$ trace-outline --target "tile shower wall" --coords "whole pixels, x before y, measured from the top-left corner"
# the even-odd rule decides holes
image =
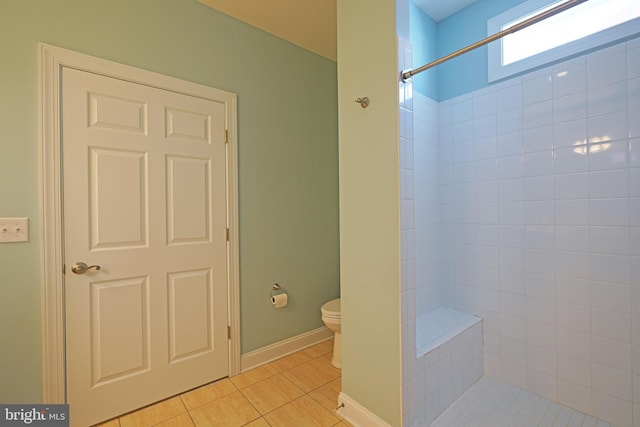
[[[439,104],[415,91],[414,98],[414,181],[415,220],[415,259],[421,261],[415,262],[416,290],[416,310],[418,315],[433,310],[443,304],[441,268],[442,264],[440,242],[441,225],[440,207],[438,123]]]
[[[416,292],[416,310],[427,310],[435,301],[484,317],[485,373],[619,426],[640,426],[640,41],[636,39],[515,78],[467,95],[439,103],[439,130],[432,130],[432,103],[426,100],[426,118],[418,118],[418,94],[414,100],[416,135],[414,143],[415,219],[412,223],[415,240],[411,260],[415,269],[414,283],[405,295],[409,301]],[[431,147],[418,136],[426,126],[429,141],[436,132],[440,147]],[[440,223],[437,247],[425,226]],[[440,200],[440,213],[434,211],[433,200]]]
[[[441,305],[440,241],[440,220],[438,150],[438,103],[414,92],[410,83],[400,83],[400,144],[402,260],[402,333],[403,357],[403,425],[409,427],[420,427],[428,425],[466,390],[482,374],[482,327],[479,323],[454,337],[445,343],[421,357],[416,357],[416,319],[418,315]],[[399,43],[400,66],[406,70],[411,67],[411,45],[400,38]]]
[[[411,81],[404,83],[399,81],[399,113],[400,133],[399,137],[400,163],[401,225],[401,308],[402,348],[402,389],[403,393],[402,400],[403,425],[411,425],[407,422],[424,403],[419,398],[416,379],[422,374],[415,363],[416,333],[416,288],[415,265],[414,179],[413,106],[413,90]],[[398,36],[398,64],[400,69],[407,69],[411,67],[411,46],[410,42]]]

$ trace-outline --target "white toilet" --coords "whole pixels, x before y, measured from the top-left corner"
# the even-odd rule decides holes
[[[321,307],[322,319],[325,324],[330,330],[334,332],[334,341],[333,348],[332,365],[340,369],[341,367],[341,311],[340,298],[337,298],[326,303]]]

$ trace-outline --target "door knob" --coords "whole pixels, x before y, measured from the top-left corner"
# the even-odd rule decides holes
[[[86,271],[92,269],[90,268],[95,268],[95,270],[99,270],[102,268],[98,265],[94,265],[88,266],[86,263],[82,262],[78,262],[74,263],[71,269],[73,273],[78,274],[84,274]]]

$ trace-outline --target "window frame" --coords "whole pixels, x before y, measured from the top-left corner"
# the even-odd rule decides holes
[[[493,42],[488,45],[488,81],[492,82],[510,77],[551,63],[625,38],[640,34],[640,18],[635,18],[630,20],[582,38],[505,65],[502,64],[502,52],[503,46],[502,39]],[[487,32],[488,37],[501,31],[503,25],[512,22],[555,3],[560,3],[560,0],[529,0],[487,20]]]

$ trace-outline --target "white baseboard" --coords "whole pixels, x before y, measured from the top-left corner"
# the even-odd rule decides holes
[[[337,413],[355,427],[392,427],[369,410],[347,395],[341,392],[338,397],[338,401],[341,406]]]
[[[261,348],[241,355],[241,372],[257,367],[288,355],[321,342],[331,339],[335,334],[325,326],[313,330],[290,338]]]

